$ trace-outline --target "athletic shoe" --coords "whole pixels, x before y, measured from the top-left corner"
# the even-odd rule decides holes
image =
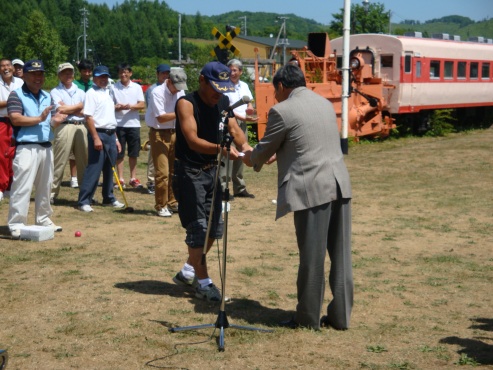
[[[10,231],[12,238],[18,239],[20,238],[21,230],[19,229],[11,229]]]
[[[78,182],[78,181],[77,177],[71,177],[70,187],[73,188],[77,188],[79,187]]]
[[[196,277],[195,277],[187,279],[180,270],[172,279],[175,284],[189,287],[196,288],[198,285],[198,281]]]
[[[60,232],[62,231],[62,227],[56,225],[52,222],[49,223],[44,225],[40,225],[40,226],[47,227],[53,229],[54,232]]]
[[[200,299],[206,300],[209,302],[220,302],[222,298],[219,289],[212,283],[207,286],[203,288],[199,286],[196,287],[196,292],[195,296]]]
[[[178,213],[178,205],[172,205],[174,206],[168,205],[167,207],[170,212],[174,213]]]
[[[126,188],[125,181],[122,179],[119,180],[119,181],[122,188],[123,189],[125,189]],[[114,185],[114,189],[118,189],[119,187],[118,188],[118,183],[115,182]]]
[[[172,213],[165,207],[166,208],[161,208],[158,212],[157,210],[157,215],[160,217],[171,217],[172,215]]]
[[[155,194],[155,188],[154,184],[150,184],[148,185],[147,186],[147,190],[148,194]]]
[[[0,191],[0,203],[2,201],[4,197],[3,192]]]
[[[79,210],[85,212],[90,213],[88,212],[93,212],[93,208],[89,205],[85,204],[86,205],[82,205],[78,207]]]
[[[234,197],[247,198],[255,198],[254,194],[248,193],[246,189],[242,191],[242,192],[234,194]]]
[[[138,188],[137,189],[144,187],[143,186],[139,180],[135,178],[133,179],[131,179],[129,184],[134,188]]]
[[[115,200],[115,201],[111,203],[111,206],[115,208],[120,209],[125,208],[125,204],[122,203],[117,200]]]

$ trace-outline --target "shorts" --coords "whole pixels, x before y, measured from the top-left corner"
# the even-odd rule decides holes
[[[217,168],[216,166],[206,170],[189,166],[180,161],[175,161],[175,169],[172,182],[174,193],[179,205],[178,210],[179,217],[182,225],[186,230],[186,236],[185,243],[191,248],[201,248],[204,246],[209,216],[211,207],[214,188],[214,181]],[[219,178],[216,187],[216,194],[209,238],[214,239],[218,239],[222,238],[223,232],[222,207],[222,193]]]
[[[118,152],[117,159],[123,159],[125,155],[125,151],[128,143],[128,157],[138,158],[141,148],[140,127],[127,127],[129,128],[121,127],[116,127],[116,133],[121,146],[121,152]]]

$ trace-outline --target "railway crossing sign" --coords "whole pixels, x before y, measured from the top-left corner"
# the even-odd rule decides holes
[[[219,40],[218,44],[211,52],[211,56],[217,56],[219,61],[224,62],[227,60],[227,50],[231,51],[235,56],[239,56],[240,52],[232,43],[232,39],[238,35],[241,31],[240,27],[236,27],[226,26],[228,31],[225,36],[215,27],[213,28],[211,33]]]

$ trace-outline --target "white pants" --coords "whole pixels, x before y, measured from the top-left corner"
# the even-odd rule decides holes
[[[11,190],[8,220],[9,230],[16,230],[27,224],[27,218],[32,190],[35,186],[35,225],[47,225],[51,223],[50,217],[53,212],[50,202],[51,187],[53,179],[53,155],[52,148],[46,148],[37,144],[17,145],[13,166],[14,175]]]

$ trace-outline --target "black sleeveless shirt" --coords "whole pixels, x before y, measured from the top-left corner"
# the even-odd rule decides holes
[[[197,91],[196,91],[179,98],[192,102],[194,115],[197,125],[197,133],[198,137],[212,143],[220,144],[222,139],[223,132],[223,128],[221,124],[222,118],[221,112],[225,111],[229,106],[229,98],[223,95],[216,106],[211,107],[205,104],[201,99]],[[190,149],[186,140],[181,130],[180,121],[177,113],[176,115],[176,136],[175,157],[180,160],[185,161],[195,166],[201,166],[209,164],[213,162],[217,159],[217,154],[207,154],[199,153]],[[232,112],[227,117],[233,117]]]

